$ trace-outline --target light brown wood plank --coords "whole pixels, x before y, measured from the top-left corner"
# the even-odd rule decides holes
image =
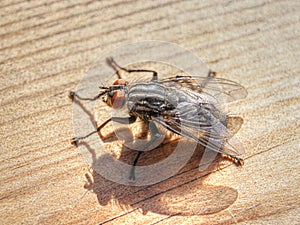
[[[300,220],[299,214],[299,185],[300,109],[299,72],[300,34],[299,1],[211,1],[76,1],[2,1],[0,5],[1,12],[0,31],[1,42],[0,47],[0,135],[1,139],[0,154],[0,206],[1,224],[206,224],[298,224]],[[73,107],[67,93],[76,88],[84,74],[103,53],[121,45],[141,40],[153,39],[174,42],[194,52],[212,69],[217,72],[219,77],[236,81],[246,87],[249,95],[246,99],[230,104],[230,113],[242,116],[245,122],[236,135],[245,147],[245,165],[239,169],[230,162],[220,159],[207,170],[198,172],[199,153],[178,173],[164,182],[149,186],[136,187],[121,185],[105,179],[90,169],[84,158],[70,142],[74,134],[72,121]],[[172,148],[178,142],[174,140],[165,143],[157,157],[162,157],[164,149]],[[155,159],[149,154],[141,158],[141,163],[150,163]],[[109,148],[117,149],[119,145],[108,143]],[[134,157],[134,152],[129,152],[128,157]]]

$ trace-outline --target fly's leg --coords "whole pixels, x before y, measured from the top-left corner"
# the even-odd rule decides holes
[[[211,78],[212,77],[216,77],[216,72],[211,70],[209,70],[207,77]]]
[[[216,77],[216,72],[215,72],[211,70],[209,70],[209,71],[206,78],[204,82],[200,85],[201,89],[205,88],[205,87],[209,82],[212,78]],[[175,78],[180,81],[181,79],[192,78],[192,76],[186,75],[187,76],[177,75]]]
[[[114,60],[112,57],[108,57],[110,58],[107,58],[107,63],[115,70],[117,74],[119,79],[121,79],[122,78],[120,74],[119,73],[120,70],[122,70],[128,73],[139,72],[149,72],[153,74],[152,79],[152,81],[156,81],[158,79],[158,75],[156,71],[152,70],[142,69],[127,69],[118,65]]]
[[[222,155],[226,158],[231,161],[237,166],[242,166],[244,165],[244,161],[243,159],[233,155],[225,153],[222,152]]]
[[[175,77],[177,81],[178,80],[179,80],[183,78],[184,79],[188,78],[192,78],[192,76],[186,75],[178,75]]]
[[[98,132],[110,122],[110,121],[114,121],[123,124],[130,124],[135,122],[136,121],[136,117],[135,116],[131,116],[127,118],[119,117],[113,117],[109,119],[102,124],[94,131],[93,131],[85,136],[79,137],[74,137],[71,141],[72,144],[76,146],[78,146],[78,143],[82,140]]]
[[[142,153],[143,152],[157,140],[161,135],[157,127],[153,121],[150,121],[149,123],[149,127],[151,135],[151,138],[153,135],[153,137],[145,146],[144,145],[142,150],[138,151],[138,154],[137,154],[132,166],[130,173],[129,179],[131,180],[135,180],[135,168],[137,164],[139,158]]]
[[[138,151],[138,152],[134,161],[133,165],[132,165],[129,177],[129,179],[134,181],[135,179],[135,167],[141,154],[142,154],[142,151]]]
[[[96,97],[89,98],[85,98],[80,96],[75,92],[72,91],[69,93],[69,97],[73,100],[76,98],[81,100],[88,101],[94,101],[98,99],[99,97],[103,95],[103,93],[101,93],[95,96]]]
[[[212,79],[215,77],[216,77],[216,72],[215,72],[211,70],[209,70],[208,74],[205,80],[201,85],[201,89],[204,89],[205,87],[210,81]]]
[[[210,69],[207,75],[207,79],[209,79],[213,77],[216,77],[216,72],[215,72],[211,70]],[[188,75],[178,75],[177,74],[176,79],[180,80],[182,78],[192,78],[192,76]]]

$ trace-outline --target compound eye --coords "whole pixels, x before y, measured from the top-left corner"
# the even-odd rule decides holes
[[[126,98],[125,93],[124,91],[116,91],[112,97],[111,100],[111,107],[114,108],[120,108],[124,105],[125,101]]]
[[[117,80],[112,84],[115,85],[127,85],[127,81],[126,81],[123,79],[119,79]]]

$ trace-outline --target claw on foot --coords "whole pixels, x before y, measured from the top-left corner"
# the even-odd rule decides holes
[[[209,77],[216,77],[217,73],[213,71],[210,70],[208,76]]]
[[[244,160],[241,158],[235,156],[227,155],[224,154],[223,157],[226,158],[231,161],[237,166],[243,166],[244,164]]]
[[[130,172],[129,178],[130,180],[135,181],[135,173],[134,166],[133,166]]]
[[[73,101],[75,97],[75,95],[76,95],[74,91],[70,91],[69,94],[69,98]]]
[[[72,138],[71,140],[71,144],[77,147],[78,147],[79,139],[75,137],[76,138]]]
[[[109,65],[111,65],[115,62],[114,61],[113,57],[107,57],[106,59],[106,63]]]
[[[238,166],[243,166],[244,164],[244,160],[240,158],[236,157],[235,160],[235,164]]]

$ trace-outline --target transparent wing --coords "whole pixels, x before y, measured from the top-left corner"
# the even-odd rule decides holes
[[[236,82],[220,78],[212,77],[188,76],[179,76],[175,77],[171,77],[157,81],[166,85],[166,86],[182,88],[198,93],[207,94],[217,99],[222,98],[227,102],[230,102],[247,97],[247,92],[245,88]]]
[[[153,118],[154,121],[160,124],[171,131],[182,136],[190,139],[195,141],[200,144],[207,147],[211,150],[228,155],[233,156],[239,155],[243,153],[243,148],[241,148],[241,144],[237,141],[226,127],[226,125],[218,119],[211,113],[207,111],[203,112],[203,109],[191,104],[189,105],[185,104],[176,108],[176,112],[172,114],[177,116],[165,116]],[[203,115],[206,114],[207,118],[203,120]]]

